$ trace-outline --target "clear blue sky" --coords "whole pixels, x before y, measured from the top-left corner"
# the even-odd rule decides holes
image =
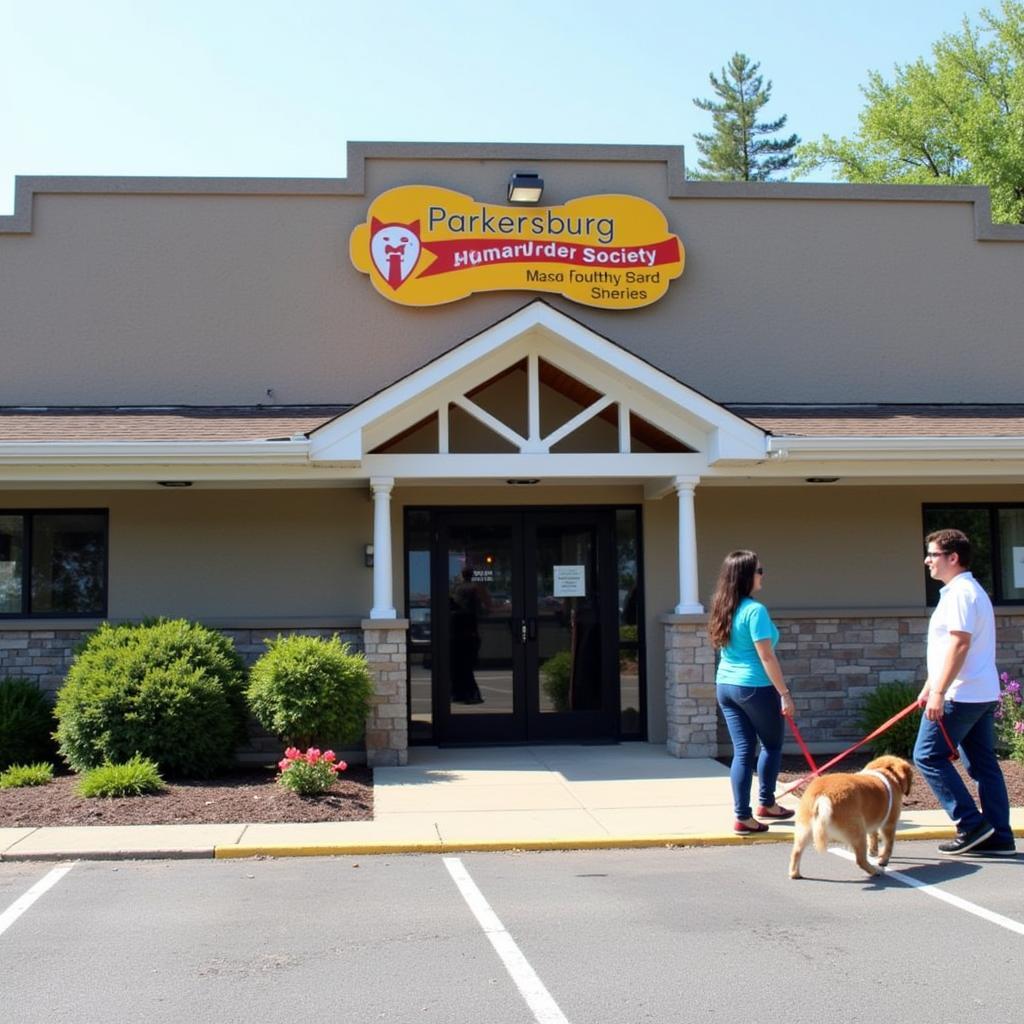
[[[693,107],[692,98],[711,94],[707,76],[739,49],[758,62],[775,89],[765,116],[789,114],[788,128],[806,140],[855,132],[866,74],[929,55],[932,43],[989,4],[959,0],[869,0],[843,5],[798,0],[782,3],[597,0],[521,0],[487,3],[464,0],[280,0],[72,0],[0,0],[0,213],[11,212],[14,174],[344,176],[347,140],[615,143],[684,145],[689,165],[697,162],[692,133],[709,129],[711,116]]]

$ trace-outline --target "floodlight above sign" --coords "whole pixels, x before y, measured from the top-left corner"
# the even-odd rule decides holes
[[[357,270],[368,274],[376,290],[390,301],[411,306],[431,306],[459,300],[481,291],[518,290],[558,293],[577,303],[609,309],[637,308],[655,302],[666,293],[669,282],[682,275],[685,257],[681,240],[669,232],[666,218],[656,206],[638,197],[615,195],[584,196],[557,207],[524,208],[484,205],[463,194],[433,186],[402,186],[381,194],[371,203],[366,221],[355,228],[350,237],[350,257]]]

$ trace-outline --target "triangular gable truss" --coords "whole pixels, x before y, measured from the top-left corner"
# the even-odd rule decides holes
[[[698,473],[720,459],[763,459],[766,437],[761,430],[539,300],[466,341],[312,433],[311,460],[358,464],[377,473],[437,477],[471,471],[475,477],[508,476],[521,463],[544,475],[651,476]],[[525,411],[516,430],[505,418],[484,407],[480,394],[495,381],[508,378],[518,370],[525,376]],[[454,408],[501,441],[495,452],[453,452],[448,427]],[[555,450],[579,431],[602,420],[616,437],[609,451],[590,455]],[[542,423],[542,392],[559,392],[576,411],[558,423]],[[415,455],[392,454],[399,439],[433,429],[431,446]]]

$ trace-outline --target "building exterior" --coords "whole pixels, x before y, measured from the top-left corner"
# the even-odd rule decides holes
[[[47,690],[59,686],[75,643],[99,621],[185,615],[226,631],[250,657],[278,632],[338,633],[366,651],[378,682],[365,748],[370,763],[404,763],[409,743],[649,740],[680,756],[715,754],[720,741],[704,612],[721,557],[736,546],[757,549],[768,571],[764,597],[783,633],[779,649],[805,736],[823,750],[856,735],[859,698],[882,681],[921,678],[929,597],[921,556],[925,529],[960,522],[979,542],[978,573],[996,600],[1002,668],[1024,666],[1024,227],[991,225],[986,189],[685,182],[682,151],[668,147],[350,144],[346,180],[19,178],[14,215],[0,219],[0,673],[35,676]],[[540,202],[519,206],[506,194],[511,176],[523,171],[543,180]]]

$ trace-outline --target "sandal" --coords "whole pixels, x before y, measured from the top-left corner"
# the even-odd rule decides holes
[[[792,818],[796,813],[794,809],[786,808],[777,804],[772,807],[758,806],[756,812],[756,816],[760,818],[767,818],[775,820],[786,820]]]
[[[735,820],[733,828],[735,834],[742,835],[755,834],[769,831],[769,826],[758,821],[754,826],[748,825],[743,821]]]

